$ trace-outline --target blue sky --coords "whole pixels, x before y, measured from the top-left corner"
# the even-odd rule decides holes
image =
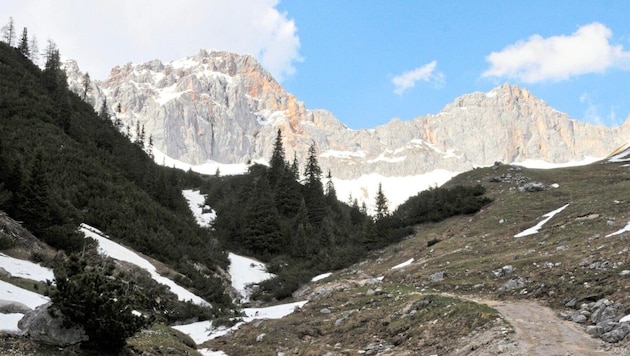
[[[309,108],[326,108],[352,129],[369,128],[386,123],[395,117],[405,120],[436,113],[458,96],[475,91],[487,91],[506,82],[525,87],[552,106],[576,119],[615,127],[623,123],[630,113],[630,20],[630,1],[472,1],[320,0],[316,1],[274,0],[202,1],[135,0],[84,1],[80,0],[9,0],[0,2],[0,14],[13,17],[18,30],[25,26],[38,37],[40,49],[44,48],[48,37],[54,40],[63,56],[72,58],[95,79],[104,79],[113,66],[156,59],[168,61],[196,54],[201,47],[254,55],[283,85]]]

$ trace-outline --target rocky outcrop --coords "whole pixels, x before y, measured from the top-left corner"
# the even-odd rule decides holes
[[[23,318],[18,322],[18,326],[22,331],[23,335],[31,338],[36,341],[51,345],[63,347],[89,340],[82,327],[76,326],[68,328],[63,326],[63,320],[61,315],[52,307],[52,303],[47,303],[36,308],[36,309],[25,314]]]
[[[278,127],[282,129],[287,156],[291,159],[294,153],[302,163],[312,143],[317,146],[320,164],[325,171],[330,169],[336,178],[353,179],[364,174],[375,173],[388,177],[416,176],[439,169],[458,172],[500,161],[508,163],[529,160],[542,160],[553,163],[577,161],[590,157],[603,157],[627,141],[630,123],[618,128],[597,126],[574,120],[550,107],[525,89],[505,84],[487,93],[474,93],[461,96],[436,115],[430,115],[407,121],[393,120],[387,124],[368,130],[350,130],[326,110],[308,110],[305,105],[283,89],[251,56],[201,50],[197,55],[167,63],[156,60],[145,63],[115,67],[105,82],[95,83],[87,99],[97,108],[106,96],[114,116],[122,120],[133,136],[137,125],[144,126],[147,136],[151,135],[154,147],[171,157],[193,164],[201,164],[210,160],[222,163],[244,163],[254,160],[268,161]],[[75,65],[67,64],[70,86],[76,88],[80,82],[81,73]]]
[[[586,329],[587,333],[593,336],[598,337],[609,343],[616,343],[625,339],[630,332],[630,320],[622,318],[624,310],[626,310],[626,306],[622,304],[613,302],[607,299],[601,299],[596,302],[587,303],[583,303],[574,311],[560,313],[564,318],[580,324],[587,324]],[[571,305],[576,306],[575,299],[571,299],[564,305],[569,306]]]

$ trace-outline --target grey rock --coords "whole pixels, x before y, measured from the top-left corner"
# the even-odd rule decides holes
[[[266,335],[265,333],[263,333],[259,334],[256,338],[256,342],[262,342],[264,339]]]
[[[545,190],[545,186],[543,183],[537,182],[530,182],[523,185],[518,188],[520,192],[536,192]]]
[[[331,312],[332,311],[328,308],[322,308],[320,311],[321,314],[330,314]]]
[[[590,325],[586,327],[586,332],[590,335],[595,336],[599,336],[604,333],[601,326],[594,325]]]
[[[630,326],[626,323],[622,323],[616,328],[611,331],[605,333],[600,336],[602,340],[611,343],[616,343],[622,341],[630,332]]]
[[[574,313],[571,318],[571,322],[572,321],[576,323],[584,323],[587,321],[587,317],[586,316],[579,313]]]
[[[429,276],[429,280],[432,282],[439,282],[443,280],[447,275],[448,274],[444,271],[440,271],[432,274]]]
[[[23,334],[35,340],[46,344],[63,347],[89,340],[82,327],[78,326],[67,328],[62,327],[62,317],[59,312],[52,308],[52,303],[48,303],[38,307],[34,310],[27,313],[18,323],[18,327],[22,330]],[[51,313],[57,316],[53,317]]]
[[[0,300],[0,314],[5,313],[20,313],[24,314],[32,310],[31,308],[22,303],[14,301],[2,300]]]
[[[509,280],[501,286],[498,290],[498,292],[508,291],[514,289],[523,288],[525,285],[525,281],[522,277],[516,276]]]

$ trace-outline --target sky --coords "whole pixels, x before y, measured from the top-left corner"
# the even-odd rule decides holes
[[[30,36],[36,35],[40,50],[44,49],[49,38],[54,41],[63,57],[76,59],[80,68],[94,79],[105,79],[113,66],[159,59],[165,62],[196,54],[200,48],[222,50],[253,55],[290,92],[311,109],[327,109],[351,129],[373,128],[396,118],[404,120],[437,113],[457,97],[472,92],[486,92],[506,82],[525,88],[555,108],[578,120],[614,127],[623,123],[630,113],[630,21],[626,20],[630,9],[629,1],[538,1],[482,1],[320,0],[316,1],[276,0],[181,0],[176,2],[163,0],[3,0],[0,5],[0,25],[7,25],[11,16],[20,35],[26,26]]]

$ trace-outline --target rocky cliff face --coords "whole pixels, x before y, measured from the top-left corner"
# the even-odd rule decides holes
[[[243,163],[254,160],[268,161],[278,127],[282,130],[287,157],[292,158],[294,152],[302,163],[312,142],[318,148],[320,164],[324,170],[330,169],[336,178],[353,179],[365,174],[376,173],[385,177],[416,176],[439,169],[458,172],[500,161],[511,162],[542,160],[552,163],[576,161],[591,157],[602,157],[626,141],[630,128],[629,123],[617,129],[597,126],[574,120],[550,107],[525,89],[505,84],[487,93],[474,93],[461,96],[438,113],[408,121],[393,120],[389,123],[369,130],[350,130],[326,110],[311,110],[282,88],[252,57],[202,50],[197,55],[168,63],[157,61],[115,67],[105,82],[95,83],[89,99],[98,108],[105,97],[115,115],[133,130],[140,124],[152,138],[154,147],[171,157],[192,164],[201,164],[210,160],[222,163]],[[67,64],[70,86],[80,84],[80,71]]]

